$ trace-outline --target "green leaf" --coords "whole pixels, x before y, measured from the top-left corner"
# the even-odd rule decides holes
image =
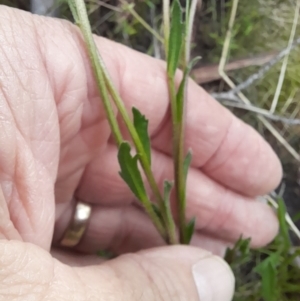
[[[286,221],[286,207],[284,201],[280,198],[278,201],[278,206],[277,213],[279,221],[280,227],[280,234],[283,240],[283,247],[287,249],[289,249],[291,245],[291,243],[289,235],[289,228]]]
[[[171,191],[173,186],[173,183],[168,181],[164,181],[164,201],[169,204]]]
[[[170,202],[170,197],[171,191],[173,187],[173,182],[168,181],[164,181],[164,185],[163,206],[162,210],[164,211],[164,217],[163,221],[167,230],[169,237],[173,239],[168,242],[171,243],[175,243],[177,242],[176,233],[176,228],[171,209]]]
[[[249,260],[251,238],[245,239],[242,238],[242,235],[237,242],[235,244],[233,248],[227,248],[226,252],[225,257],[226,262],[233,267],[237,265],[240,266]]]
[[[194,218],[190,220],[186,226],[185,233],[185,242],[183,243],[187,244],[190,244],[190,242],[194,233],[195,227],[195,225],[196,219]]]
[[[163,217],[160,210],[156,204],[152,203],[151,205],[152,205],[153,210],[159,219],[160,220],[163,222]]]
[[[280,255],[277,253],[273,253],[263,261],[259,264],[258,264],[254,270],[256,272],[260,275],[262,279],[261,284],[262,295],[265,301],[276,301],[278,300],[277,296],[278,294],[277,287],[277,266],[279,265]]]
[[[140,113],[137,109],[133,107],[132,109],[134,122],[134,126],[141,141],[144,149],[144,151],[151,166],[151,148],[150,139],[148,133],[148,121],[145,117],[145,116]]]
[[[74,3],[72,0],[68,0],[67,2],[68,4],[74,19],[75,23],[78,24],[80,23],[79,19],[78,12]]]
[[[192,154],[191,150],[189,150],[184,160],[183,165],[183,174],[185,182],[186,182],[189,168],[192,160]]]
[[[267,264],[261,272],[262,282],[261,281],[262,289],[262,295],[266,301],[276,301],[278,300],[276,296],[276,271],[273,266],[269,263],[270,264]]]
[[[178,123],[182,122],[183,117],[184,103],[186,96],[186,92],[187,84],[189,77],[191,71],[194,66],[201,58],[202,57],[195,57],[187,66],[184,71],[183,77],[179,87],[178,90],[176,98],[177,105],[176,120]]]
[[[174,0],[173,3],[171,14],[171,22],[169,38],[169,45],[167,63],[168,68],[167,66],[168,75],[173,77],[179,64],[180,54],[182,50],[184,29],[184,25],[182,21],[182,17],[183,13],[179,0]]]
[[[122,178],[127,184],[136,197],[141,201],[147,200],[147,196],[146,192],[140,171],[139,172],[137,161],[138,163],[138,157],[137,155],[133,157],[130,152],[131,148],[128,142],[121,142],[118,153],[118,159],[121,170],[119,174]]]

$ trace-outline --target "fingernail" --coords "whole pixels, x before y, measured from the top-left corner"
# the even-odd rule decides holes
[[[220,258],[216,256],[210,256],[203,259],[196,263],[192,268],[192,272],[199,296],[199,301],[231,301],[234,293],[234,282],[235,282],[233,274],[227,263]]]

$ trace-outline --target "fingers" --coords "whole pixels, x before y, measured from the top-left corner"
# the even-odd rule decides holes
[[[115,254],[120,254],[139,251],[139,250],[164,245],[164,242],[151,222],[144,212],[133,206],[129,205],[127,206],[113,207],[93,206],[91,218],[86,231],[76,250],[86,253],[95,253],[102,250],[108,250]],[[58,246],[59,239],[63,235],[71,217],[70,218],[64,213],[61,219],[56,223],[55,232],[55,238],[54,242]],[[74,208],[70,208],[71,213]]]
[[[192,148],[194,154],[193,165],[201,168],[211,177],[228,187],[251,196],[267,192],[277,185],[281,177],[281,168],[277,157],[265,141],[252,129],[236,118],[226,109],[213,99],[202,89],[190,80],[189,85],[186,118],[186,147]],[[105,114],[103,107],[99,105],[99,94],[95,83],[85,47],[78,29],[74,26],[54,20],[43,19],[43,23],[36,21],[36,31],[43,47],[42,55],[47,65],[47,71],[55,99],[57,103],[61,129],[61,139],[63,146],[61,162],[65,163],[60,172],[61,177],[74,172],[74,165],[70,161],[79,156],[78,151],[85,149],[85,155],[90,148],[99,147],[104,144],[109,134],[108,126],[105,120]],[[153,139],[153,146],[157,149],[171,155],[171,126],[168,91],[166,80],[165,63],[102,38],[95,37],[96,43],[114,82],[122,97],[129,112],[134,105],[150,120],[149,131]],[[81,139],[73,137],[80,127],[82,131]],[[80,153],[82,158],[76,166],[89,159],[88,155],[84,156]],[[53,35],[44,35],[44,30],[51,28]],[[63,45],[59,51],[54,45]],[[178,82],[180,79],[180,72],[178,72]],[[55,56],[49,55],[56,52]]]
[[[85,255],[81,253],[75,252],[71,250],[64,250],[57,248],[52,248],[51,251],[51,256],[52,256],[56,259],[65,264],[74,267],[82,267],[102,264],[105,260],[104,258],[98,257],[100,256],[94,254],[92,255]]]
[[[50,87],[45,65],[38,48],[39,42],[33,24],[31,15],[0,5],[0,56],[1,74],[0,97],[1,116],[0,123],[0,182],[6,205],[9,211],[10,226],[12,226],[23,240],[33,242],[49,250],[51,242],[54,219],[54,204],[53,187],[56,177],[59,155],[59,125],[57,120],[56,107]]]
[[[251,242],[253,247],[259,247],[271,241],[278,231],[278,224],[277,219],[270,207],[253,199],[231,191],[225,188],[208,177],[197,169],[191,168],[187,183],[187,214],[189,218],[196,217],[196,229],[207,234],[212,234],[219,238],[232,242],[238,239],[241,235],[252,238]],[[117,147],[108,144],[107,149],[88,166],[79,186],[78,193],[79,197],[86,201],[101,205],[110,206],[122,206],[130,204],[135,199],[122,179],[118,175],[119,168],[117,160]],[[171,159],[167,156],[153,150],[152,166],[154,171],[154,176],[161,187],[165,179],[173,179],[172,171],[173,167]]]
[[[17,300],[80,300],[145,301],[159,300],[164,301],[188,300],[203,301],[230,301],[233,295],[234,283],[234,278],[228,266],[220,258],[213,256],[208,252],[190,247],[183,246],[159,248],[134,254],[126,255],[99,265],[84,267],[70,267],[55,260],[45,251],[33,245],[11,241],[0,241],[0,296],[8,301]]]
[[[242,193],[252,196],[265,193],[275,188],[281,179],[281,168],[279,160],[268,144],[250,127],[238,119],[193,82],[189,81],[186,117],[186,147],[193,149],[193,166],[202,168],[211,177],[230,188]],[[104,39],[96,38],[96,42],[100,51],[109,67],[113,72],[114,78],[129,112],[133,106],[139,108],[144,115],[150,120],[149,130],[153,139],[153,145],[156,149],[171,155],[171,125],[168,90],[166,79],[164,63],[137,52],[131,50],[125,47],[114,44]],[[177,79],[180,80],[180,73]]]
[[[118,255],[131,252],[136,252],[141,250],[166,245],[148,217],[141,209],[131,205],[114,207],[93,206],[91,218],[86,231],[78,246],[74,250],[84,253],[96,254],[96,252],[104,250],[109,251],[113,254]],[[191,245],[199,247],[208,250],[216,255],[223,256],[228,243],[220,240],[196,233],[193,238]],[[56,223],[55,232],[55,237],[54,242],[57,247],[54,254],[57,254],[59,245],[59,241],[64,233],[71,219],[71,214],[67,214],[73,212],[73,208],[69,208]],[[65,258],[64,253],[59,253],[57,259]],[[75,256],[73,253],[68,259]],[[85,257],[84,262],[90,259]],[[74,262],[78,256],[76,256]]]

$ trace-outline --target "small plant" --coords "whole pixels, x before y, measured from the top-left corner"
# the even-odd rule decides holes
[[[130,13],[135,19],[139,23],[154,36],[156,40],[162,42],[167,64],[166,69],[173,128],[173,147],[174,181],[165,180],[163,193],[161,192],[151,170],[151,147],[148,132],[148,119],[136,108],[132,108],[133,121],[129,116],[120,97],[115,89],[92,37],[91,30],[83,0],[68,0],[75,20],[81,29],[87,46],[99,91],[116,142],[119,148],[118,157],[121,171],[120,175],[142,205],[166,243],[171,244],[182,243],[189,244],[194,231],[195,220],[186,221],[186,182],[188,169],[192,158],[191,151],[186,152],[184,145],[184,112],[187,99],[187,87],[189,74],[193,65],[198,59],[190,60],[191,32],[197,1],[193,0],[187,1],[184,9],[180,4],[179,0],[173,0],[171,6],[169,0],[163,0],[163,39],[140,17],[134,9],[132,4],[122,0],[122,10]],[[300,255],[300,249],[292,245],[289,235],[289,225],[286,218],[286,210],[284,202],[279,200],[278,217],[280,224],[280,233],[269,246],[256,250],[250,250],[250,239],[240,239],[232,249],[228,249],[225,258],[230,265],[236,277],[237,284],[234,301],[272,301],[299,300],[300,290],[300,277],[299,268],[295,261]],[[132,145],[123,138],[113,111],[111,100],[115,104],[126,126],[132,141]],[[247,29],[242,38],[246,38],[259,27],[256,23],[252,22],[252,17],[256,18],[257,12],[253,11],[255,15],[243,20],[243,27]],[[170,203],[170,196],[174,188],[178,220],[177,225],[174,220]],[[146,190],[146,184],[149,184],[155,198],[155,202],[151,201]],[[105,252],[98,255],[110,258],[111,254]],[[240,51],[240,48],[231,46],[232,51]],[[176,72],[179,67],[183,70],[182,74]],[[148,183],[144,183],[143,172]],[[223,45],[221,37],[218,44]],[[146,1],[151,6],[152,2]],[[132,147],[136,150],[134,154]]]
[[[172,114],[173,134],[174,181],[165,180],[163,194],[159,188],[151,169],[151,147],[148,132],[148,121],[138,108],[132,108],[133,122],[129,117],[122,100],[112,82],[94,42],[84,2],[83,0],[67,0],[74,18],[81,30],[85,40],[95,77],[112,132],[119,149],[118,154],[118,159],[121,170],[120,175],[140,202],[167,244],[174,244],[178,243],[189,244],[194,231],[195,220],[186,221],[186,183],[187,175],[192,156],[190,151],[185,154],[184,143],[184,113],[187,91],[188,77],[193,65],[197,59],[190,61],[191,32],[197,1],[186,1],[186,6],[184,10],[178,0],[173,1],[171,9],[168,0],[163,1],[163,12],[164,46],[167,65],[166,72],[168,80],[169,94]],[[132,140],[136,153],[132,154],[132,145],[124,139],[112,109],[111,98],[117,108],[126,126]],[[178,231],[171,211],[170,196],[174,186],[178,219]],[[140,164],[157,202],[151,202],[147,193],[140,169],[138,164]],[[176,70],[180,67],[184,70],[179,87],[175,84]],[[177,234],[179,231],[179,239]]]
[[[299,265],[296,260],[300,255],[300,248],[293,246],[290,239],[289,226],[286,221],[286,208],[283,200],[279,200],[278,205],[279,205],[277,213],[280,224],[280,231],[277,237],[269,246],[256,250],[249,250],[250,240],[240,239],[232,249],[228,249],[225,258],[235,273],[237,282],[234,301],[278,301],[299,300],[300,290],[300,280]]]

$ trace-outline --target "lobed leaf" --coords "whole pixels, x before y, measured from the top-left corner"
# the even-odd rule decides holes
[[[118,159],[121,170],[119,173],[122,178],[127,184],[131,190],[138,199],[142,201],[148,198],[146,192],[140,171],[138,167],[138,157],[137,155],[133,157],[130,152],[131,148],[128,142],[121,142],[118,153]]]
[[[133,107],[132,109],[133,115],[134,126],[139,137],[141,141],[146,155],[149,163],[151,166],[151,148],[150,139],[148,133],[148,121],[145,117],[145,116],[140,113],[139,110]]]

